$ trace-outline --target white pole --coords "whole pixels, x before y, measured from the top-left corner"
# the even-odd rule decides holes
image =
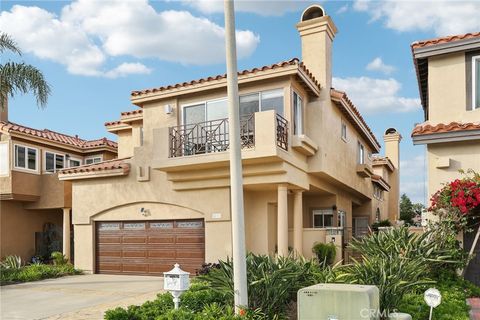
[[[234,279],[234,300],[236,313],[240,312],[240,307],[248,307],[246,264],[245,233],[244,220],[243,185],[241,156],[240,133],[239,104],[238,84],[235,27],[234,6],[233,0],[224,0],[225,16],[226,61],[227,71],[228,115],[229,113],[230,166],[231,200],[233,261]]]

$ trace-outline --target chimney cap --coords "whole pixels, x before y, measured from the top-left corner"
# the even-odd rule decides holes
[[[389,128],[385,131],[385,135],[394,134],[398,133],[396,129],[392,127],[393,128]]]
[[[325,16],[325,11],[322,6],[316,4],[312,4],[314,5],[311,5],[304,10],[301,16],[301,22],[317,18]]]

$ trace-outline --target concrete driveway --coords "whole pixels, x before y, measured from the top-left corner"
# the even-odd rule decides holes
[[[0,287],[0,320],[23,319],[103,319],[103,313],[107,310],[119,306],[123,307],[134,304],[138,305],[148,300],[153,300],[163,288],[163,279],[159,277],[143,276],[101,275],[81,275],[6,286]]]

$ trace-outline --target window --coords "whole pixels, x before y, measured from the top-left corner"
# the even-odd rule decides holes
[[[358,143],[358,164],[365,164],[365,150],[364,145],[359,142]]]
[[[85,159],[85,164],[92,164],[101,162],[104,159],[100,156],[96,157],[93,157]]]
[[[69,167],[77,167],[81,165],[81,160],[77,159],[73,159],[71,158],[68,163]]]
[[[293,105],[294,129],[294,133],[295,135],[299,135],[303,134],[303,104],[301,96],[295,92],[293,92]]]
[[[374,197],[379,200],[383,200],[383,190],[379,187],[380,186],[374,185]]]
[[[313,210],[313,227],[316,228],[320,228],[333,227],[333,211],[330,209],[315,209],[317,210]]]
[[[7,143],[0,143],[0,175],[7,175],[9,172],[10,161],[9,160],[9,144]]]
[[[472,57],[472,109],[476,109],[480,108],[480,56],[476,56]]]
[[[50,152],[46,152],[45,155],[45,171],[48,172],[56,172],[56,171],[64,168],[65,166],[65,156],[61,154],[58,154]]]
[[[35,171],[37,170],[37,149],[18,145],[15,145],[14,150],[15,148],[15,167],[17,168],[30,170]]]
[[[283,89],[277,89],[273,90],[258,92],[240,96],[239,102],[240,106],[240,116],[245,116],[256,112],[270,110],[274,110],[281,115],[283,115],[284,108]],[[226,98],[225,98],[208,101],[196,104],[183,106],[183,124],[194,124],[209,121],[228,118],[228,103]]]
[[[346,226],[346,212],[342,210],[339,210],[337,214],[338,220],[337,225],[338,223],[338,227],[343,228]]]
[[[345,122],[343,120],[341,123],[341,137],[346,143],[347,139],[347,126]]]

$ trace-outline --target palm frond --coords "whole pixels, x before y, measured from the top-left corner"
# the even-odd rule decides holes
[[[15,41],[11,37],[11,36],[6,33],[2,32],[0,32],[0,53],[2,53],[6,50],[8,50],[12,52],[20,55],[22,54],[20,49]]]
[[[4,108],[5,100],[13,96],[18,93],[24,94],[32,92],[36,98],[38,106],[42,108],[46,106],[51,90],[50,86],[45,79],[41,71],[34,66],[23,63],[9,62],[3,65],[0,65],[0,100],[1,108]]]

